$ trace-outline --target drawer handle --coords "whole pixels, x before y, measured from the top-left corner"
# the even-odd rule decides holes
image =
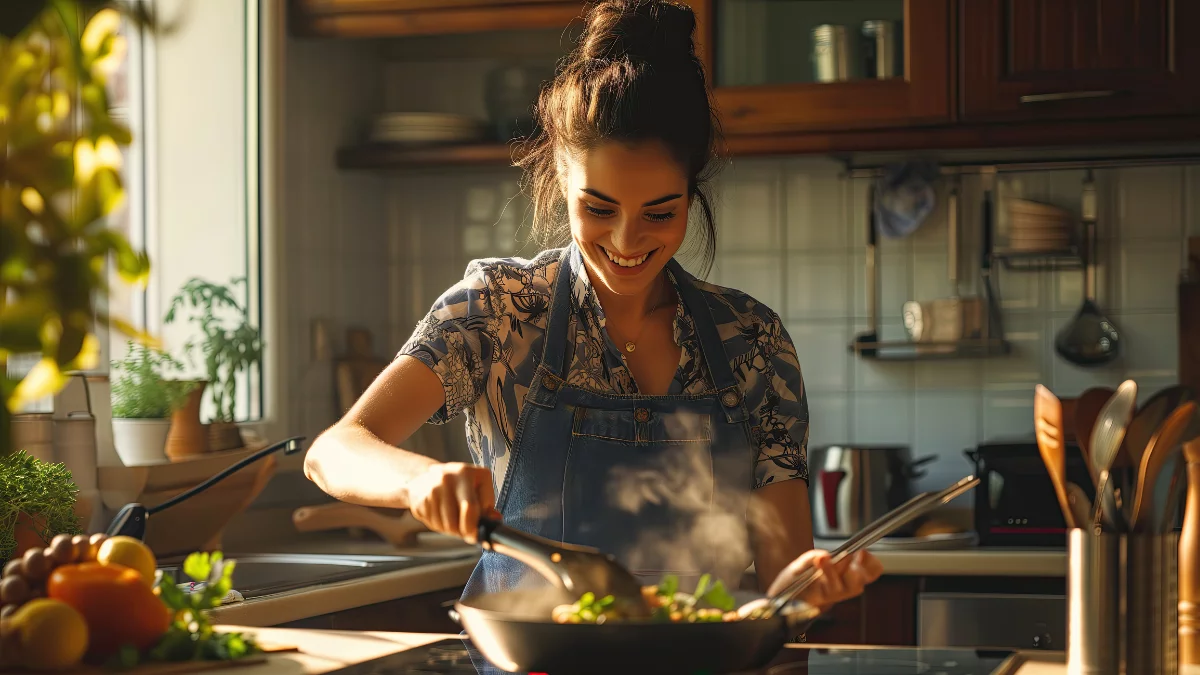
[[[1104,98],[1114,96],[1118,93],[1112,90],[1097,90],[1095,91],[1084,91],[1062,92],[1020,96],[1020,102],[1024,104],[1095,98]]]

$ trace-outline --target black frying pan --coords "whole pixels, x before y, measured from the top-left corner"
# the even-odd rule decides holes
[[[575,600],[548,588],[481,595],[456,603],[456,618],[466,631],[477,649],[495,667],[509,672],[593,675],[628,674],[725,673],[762,668],[778,654],[781,648],[819,614],[818,610],[803,604],[804,610],[770,618],[718,623],[681,623],[615,622],[603,624],[557,624],[549,618],[554,607]],[[734,593],[740,604],[759,596]]]
[[[459,601],[450,615],[463,626],[475,646],[490,663],[504,671],[557,674],[606,675],[619,669],[623,674],[722,673],[760,669],[773,659],[788,640],[804,630],[821,612],[805,603],[783,604],[803,591],[816,577],[816,571],[805,574],[771,601],[769,617],[717,623],[658,623],[641,620],[616,621],[603,624],[559,624],[550,619],[555,606],[576,602],[582,589],[562,581],[575,569],[557,569],[558,562],[549,560],[557,543],[519,532],[485,519],[480,525],[480,543],[485,549],[523,560],[556,585],[551,587],[480,595]],[[971,475],[941,492],[920,494],[861,531],[832,553],[835,563],[976,486],[980,480]],[[739,607],[761,596],[734,592]],[[573,546],[566,549],[575,554],[587,554],[590,550]],[[534,556],[547,556],[540,563]],[[605,566],[616,564],[609,558]]]

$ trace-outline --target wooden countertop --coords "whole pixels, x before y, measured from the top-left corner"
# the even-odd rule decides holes
[[[311,630],[222,626],[219,630],[234,630],[252,632],[263,644],[297,646],[301,651],[271,654],[266,663],[221,669],[222,675],[322,675],[359,663],[447,639],[458,639],[458,635],[375,632]],[[1016,675],[1065,675],[1067,670],[1064,652],[1020,652],[1017,657],[1019,661]],[[1184,666],[1181,670],[1182,675],[1200,675],[1200,666]]]

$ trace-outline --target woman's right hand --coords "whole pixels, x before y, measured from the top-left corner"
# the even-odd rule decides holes
[[[433,531],[459,537],[470,543],[476,543],[479,520],[483,514],[499,520],[500,514],[495,508],[495,498],[491,471],[485,468],[463,463],[440,463],[431,465],[406,485],[407,501],[413,516]]]

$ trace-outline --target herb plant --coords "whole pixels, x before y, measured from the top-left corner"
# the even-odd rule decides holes
[[[14,532],[18,517],[22,512],[33,518],[35,527],[43,527],[38,533],[45,542],[58,534],[81,534],[82,530],[74,509],[78,490],[72,479],[71,473],[64,464],[43,462],[22,450],[0,457],[0,562],[13,557],[17,544]]]
[[[191,554],[184,560],[183,571],[189,578],[206,580],[202,591],[188,593],[179,588],[171,575],[164,573],[157,585],[159,597],[172,613],[172,620],[168,630],[156,645],[143,655],[131,648],[121,651],[110,665],[120,668],[132,668],[140,662],[223,661],[240,659],[257,653],[261,649],[252,636],[241,633],[215,631],[207,612],[221,604],[222,598],[232,589],[232,577],[236,561],[223,559],[221,552]]]
[[[231,287],[246,286],[245,278],[232,279],[229,286],[214,284],[199,278],[191,278],[172,300],[164,322],[170,324],[175,321],[177,312],[188,309],[192,311],[189,320],[201,330],[202,341],[189,340],[184,346],[190,360],[198,349],[203,356],[216,422],[235,422],[235,413],[237,376],[250,370],[261,359],[263,347],[259,330],[251,325],[246,307],[237,300]]]
[[[112,385],[112,410],[114,418],[137,419],[164,419],[184,405],[188,395],[195,386],[192,382],[164,379],[164,373],[182,371],[182,364],[169,355],[158,350],[130,342],[125,359],[111,364],[116,376]]]

